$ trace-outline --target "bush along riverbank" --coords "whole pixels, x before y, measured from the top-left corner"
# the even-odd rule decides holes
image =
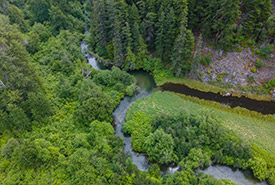
[[[237,86],[235,87],[232,86],[228,87],[221,86],[218,84],[213,84],[205,83],[199,80],[191,79],[187,77],[176,77],[170,69],[166,68],[159,58],[155,58],[151,56],[144,57],[142,61],[138,67],[134,68],[134,70],[143,70],[152,74],[157,85],[157,86],[161,86],[169,83],[173,84],[177,84],[184,85],[192,89],[195,89],[204,92],[210,92],[222,95],[222,96],[226,96],[245,97],[253,100],[264,101],[274,101],[275,95],[274,96],[275,90],[275,86],[274,79],[269,80],[265,86],[261,87],[265,89],[265,91],[260,93],[261,94],[249,90],[249,88],[245,91]],[[97,61],[98,61],[105,66],[108,67],[115,65],[114,63],[100,57],[96,54],[90,51],[91,55],[96,57]]]
[[[196,169],[203,169],[210,165],[210,158],[214,163],[221,164],[225,164],[235,168],[246,169],[251,169],[255,177],[261,180],[268,180],[269,184],[274,184],[275,166],[275,149],[273,145],[275,140],[274,135],[274,122],[263,121],[211,108],[196,104],[167,92],[158,92],[144,100],[137,100],[127,113],[126,121],[123,125],[123,130],[132,136],[133,149],[140,152],[146,152],[150,160],[159,164],[165,164],[174,162],[180,165],[182,171],[172,177],[166,177],[167,179],[172,178],[181,178],[189,172]]]

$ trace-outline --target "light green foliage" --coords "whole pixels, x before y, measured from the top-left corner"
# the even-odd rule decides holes
[[[10,23],[9,18],[8,16],[1,14],[0,15],[0,26],[3,27],[6,25],[8,25]]]
[[[123,129],[131,135],[133,147],[136,151],[145,151],[154,162],[162,164],[181,161],[186,170],[162,177],[159,168],[155,163],[147,172],[140,172],[129,157],[123,151],[123,142],[121,138],[114,135],[114,129],[111,124],[113,111],[125,95],[132,95],[135,89],[135,78],[115,67],[107,71],[96,71],[89,66],[81,52],[80,43],[84,37],[91,45],[91,49],[104,59],[111,61],[127,70],[143,69],[152,72],[157,82],[173,77],[173,71],[168,69],[175,64],[185,64],[181,70],[183,73],[187,72],[192,53],[194,39],[191,30],[197,33],[203,32],[205,37],[217,43],[219,47],[231,48],[238,40],[245,39],[243,30],[248,30],[246,37],[252,37],[250,44],[266,41],[272,44],[274,36],[274,16],[270,15],[270,0],[255,1],[255,6],[248,1],[242,1],[241,8],[243,15],[235,26],[239,3],[239,0],[207,1],[198,1],[188,0],[188,14],[186,0],[143,0],[139,1],[109,0],[88,1],[76,0],[63,1],[45,0],[0,0],[0,148],[0,184],[157,184],[232,184],[228,181],[219,181],[210,176],[195,173],[191,168],[203,168],[209,161],[208,154],[217,162],[244,168],[248,166],[247,159],[250,155],[247,144],[223,127],[217,127],[221,123],[205,112],[203,107],[183,100],[168,93],[156,93],[152,99],[138,100],[127,116],[127,122],[123,124]],[[224,120],[225,126],[250,138],[255,144],[252,149],[254,158],[249,164],[258,178],[268,178],[270,183],[274,183],[274,158],[265,150],[274,151],[273,141],[274,131],[271,123],[210,109],[220,118]],[[85,25],[89,20],[84,18],[84,9],[91,20],[89,27],[92,36],[82,35]],[[273,86],[273,81],[269,81],[268,86]],[[251,20],[257,24],[252,28]],[[236,38],[236,32],[242,39]],[[187,16],[189,20],[187,27]]]
[[[111,124],[110,124],[106,122],[100,122],[96,120],[97,121],[92,122],[90,125],[90,131],[92,134],[96,134],[99,137],[109,136],[113,136],[114,132],[114,130]]]
[[[234,183],[230,180],[228,179],[224,179],[218,180],[212,176],[210,175],[203,174],[202,172],[199,172],[199,181],[198,185],[207,185],[211,184],[216,185],[236,185],[236,183]]]
[[[118,105],[119,101],[126,93],[132,95],[135,89],[135,78],[115,67],[110,71],[94,71],[87,63],[80,50],[80,34],[61,30],[62,28],[55,27],[55,34],[60,33],[56,37],[52,35],[53,27],[49,24],[35,23],[25,35],[21,34],[16,25],[10,26],[8,17],[1,15],[0,42],[2,47],[0,53],[1,60],[0,67],[0,108],[1,142],[0,165],[0,178],[2,184],[41,184],[50,182],[56,184],[124,184],[124,182],[131,182],[150,184],[159,180],[155,178],[138,171],[136,167],[123,152],[123,142],[121,138],[114,136],[114,129],[110,123],[112,119],[111,115],[114,109]],[[66,21],[68,12],[81,19],[82,13],[73,5],[79,3],[75,1],[70,1],[71,10],[63,11],[68,8],[66,2],[63,7],[57,0],[54,4],[57,10],[62,12]]]
[[[201,63],[205,66],[209,66],[211,64],[212,60],[211,54],[210,56],[209,54],[205,56],[201,59]]]
[[[187,169],[189,168],[194,170],[197,169],[204,169],[210,165],[211,161],[209,156],[202,151],[204,150],[200,149],[192,148],[186,157],[179,163],[181,167],[181,169]]]
[[[134,89],[130,89],[127,87],[133,86],[133,85],[135,82],[135,78],[127,73],[127,72],[122,71],[118,68],[113,66],[111,71],[109,70],[102,71],[94,76],[94,82],[98,85],[103,88],[104,91],[116,90],[115,91],[129,95],[133,93]]]
[[[254,67],[252,67],[250,68],[253,73],[256,73],[257,71],[258,70]]]
[[[133,149],[136,151],[140,152],[144,152],[145,150],[143,146],[146,140],[149,135],[153,130],[152,126],[151,125],[151,117],[147,116],[146,114],[141,112],[137,112],[132,119],[124,123],[123,124],[123,131],[126,133],[131,134],[132,140],[131,139]]]
[[[161,176],[161,174],[159,166],[157,164],[153,164],[149,169],[147,173],[149,177],[150,175],[151,179],[153,179],[155,183],[160,184],[162,183]]]
[[[166,69],[164,65],[162,64],[160,59],[156,58],[154,58],[151,56],[147,56],[147,57],[143,59],[143,69],[148,72],[152,72],[154,77],[154,80],[157,82],[162,81],[168,78],[173,77],[173,72],[170,70]]]
[[[255,177],[256,177],[260,180],[265,180],[268,176],[267,163],[261,158],[257,158],[256,156],[256,158],[249,160],[249,164],[251,165],[251,168]]]
[[[13,5],[9,5],[7,8],[7,14],[9,17],[10,23],[13,24],[17,24],[19,27],[22,32],[23,30],[23,32],[28,30],[29,26],[27,23],[28,22],[24,19],[25,17],[25,16],[22,10],[18,8],[19,7]]]
[[[189,153],[192,148],[201,148],[218,163],[223,163],[234,166],[234,167],[245,168],[249,167],[247,161],[252,155],[261,159],[261,161],[266,161],[268,168],[263,173],[270,173],[269,170],[274,167],[274,157],[270,151],[275,149],[274,148],[270,141],[274,141],[274,133],[273,122],[265,121],[244,116],[211,108],[193,103],[167,92],[157,92],[152,96],[148,97],[144,100],[138,100],[129,110],[127,114],[127,120],[131,119],[135,113],[141,110],[147,114],[153,117],[152,125],[154,129],[158,129],[162,128],[165,132],[172,135],[175,143],[174,151],[179,159],[183,159]],[[235,133],[245,135],[253,144],[252,146],[238,137]],[[229,129],[234,131],[234,133],[229,131]],[[266,176],[267,179],[272,177]],[[253,154],[250,153],[252,149]]]
[[[74,115],[75,115],[76,120],[80,123],[84,124],[88,124],[95,120],[103,121],[107,121],[111,122],[112,121],[112,117],[111,116],[112,112],[115,107],[114,101],[111,98],[111,97],[103,93],[101,90],[92,89],[81,93],[78,99],[78,105]]]
[[[34,60],[39,61],[40,65],[46,65],[44,66],[51,69],[51,72],[62,72],[66,75],[71,75],[78,61],[85,61],[85,59],[81,52],[81,48],[79,46],[80,39],[78,34],[74,34],[68,31],[61,31],[61,33],[56,37],[51,37],[41,50],[34,55]]]
[[[166,134],[162,129],[159,129],[152,133],[146,138],[144,145],[144,148],[150,159],[150,160],[155,161],[156,161],[161,164],[166,164],[177,160],[177,158],[174,154],[173,152],[174,146],[174,142],[172,137],[170,134]]]
[[[173,175],[167,175],[163,177],[163,182],[165,185],[176,184],[191,184],[193,185],[198,184],[198,180],[196,176],[195,177],[195,172],[190,169],[188,169],[183,171],[177,172]]]
[[[269,80],[266,86],[267,88],[274,87],[275,87],[275,78],[271,78],[273,79]]]

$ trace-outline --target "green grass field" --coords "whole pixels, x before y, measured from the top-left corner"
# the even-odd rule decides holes
[[[140,99],[134,103],[127,113],[126,120],[130,119],[133,114],[138,111],[147,113],[153,117],[161,114],[172,115],[177,113],[182,112],[190,114],[200,114],[205,111],[216,116],[220,119],[222,124],[227,127],[227,128],[236,132],[241,136],[245,137],[247,140],[268,152],[275,154],[275,121],[268,121],[261,119],[248,116],[241,115],[233,112],[228,111],[228,106],[226,106],[224,110],[221,104],[219,109],[203,105],[198,104],[188,100],[173,93],[167,92],[156,92],[153,96],[148,97],[144,100]],[[211,102],[208,103],[211,104]]]

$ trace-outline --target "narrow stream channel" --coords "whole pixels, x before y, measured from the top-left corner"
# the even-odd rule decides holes
[[[113,118],[115,122],[115,134],[121,136],[124,140],[125,145],[124,148],[125,152],[128,152],[131,157],[132,157],[133,163],[137,165],[138,169],[142,171],[146,171],[149,169],[150,165],[149,161],[145,154],[138,154],[133,151],[131,143],[131,137],[126,137],[122,131],[122,124],[125,120],[126,112],[137,99],[141,98],[143,99],[151,95],[155,92],[159,90],[165,90],[174,91],[170,86],[168,90],[166,85],[162,88],[156,86],[154,81],[152,77],[148,73],[141,71],[135,71],[129,73],[136,78],[136,84],[139,88],[132,97],[126,96],[120,103],[113,113]],[[238,170],[234,171],[230,168],[225,166],[211,166],[202,172],[211,175],[218,179],[231,179],[233,182],[246,185],[252,185],[256,184],[261,185],[268,185],[264,182],[259,183],[253,176],[250,172],[244,173]],[[88,52],[88,45],[83,41],[81,45],[82,52],[85,57],[87,61],[94,69],[99,70],[107,69],[98,63],[95,58]],[[168,166],[160,168],[164,175],[169,174],[173,174],[179,170],[179,166]],[[89,35],[89,31],[86,31],[85,34]]]
[[[166,91],[170,91],[199,98],[201,99],[213,101],[218,102],[224,105],[228,105],[233,108],[239,106],[239,107],[243,107],[249,110],[259,112],[263,114],[275,114],[275,102],[267,101],[259,101],[247,98],[243,96],[239,98],[240,97],[232,96],[224,96],[220,94],[209,92],[204,92],[194,89],[192,89],[184,85],[180,84],[167,83],[163,85],[162,84],[162,89]]]

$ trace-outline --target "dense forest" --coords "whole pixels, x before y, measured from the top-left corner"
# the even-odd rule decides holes
[[[198,171],[209,166],[211,162],[229,165],[235,168],[252,169],[255,176],[261,180],[267,180],[271,184],[275,184],[275,163],[255,156],[248,141],[221,126],[218,120],[206,114],[195,115],[183,112],[175,116],[167,115],[151,116],[139,111],[134,115],[129,114],[127,122],[123,124],[123,130],[132,136],[133,150],[147,154],[152,164],[148,171],[139,171],[129,155],[125,152],[123,139],[115,135],[112,114],[124,96],[132,96],[137,89],[135,78],[125,71],[141,69],[158,73],[160,78],[166,75],[184,76],[191,71],[196,71],[197,65],[208,57],[196,52],[202,42],[207,43],[216,49],[227,51],[235,50],[241,44],[255,47],[264,43],[273,47],[275,43],[275,15],[271,13],[272,4],[271,0],[232,0],[95,0],[0,0],[0,184],[174,184],[234,184],[229,180],[219,180]],[[91,52],[101,60],[114,65],[108,70],[95,70],[87,62],[81,50],[80,44],[84,39],[89,45]],[[180,172],[162,177],[160,165],[171,163],[179,164],[181,168]],[[83,34],[88,28],[90,35]]]
[[[173,71],[178,76],[182,76],[191,70],[192,64],[196,66],[197,60],[201,60],[202,56],[195,57],[193,51],[195,43],[195,39],[203,38],[216,48],[222,49],[226,51],[236,49],[238,45],[243,44],[251,45],[266,42],[270,44],[274,44],[274,27],[275,17],[271,13],[271,9],[272,5],[271,0],[257,0],[252,3],[248,0],[230,0],[214,1],[206,0],[202,1],[190,0],[142,0],[122,1],[111,0],[107,1],[92,1],[89,10],[91,19],[90,26],[91,37],[90,44],[95,53],[107,60],[113,61],[115,65],[127,70],[139,69],[144,67],[143,60],[146,55],[151,55],[158,58]]]

